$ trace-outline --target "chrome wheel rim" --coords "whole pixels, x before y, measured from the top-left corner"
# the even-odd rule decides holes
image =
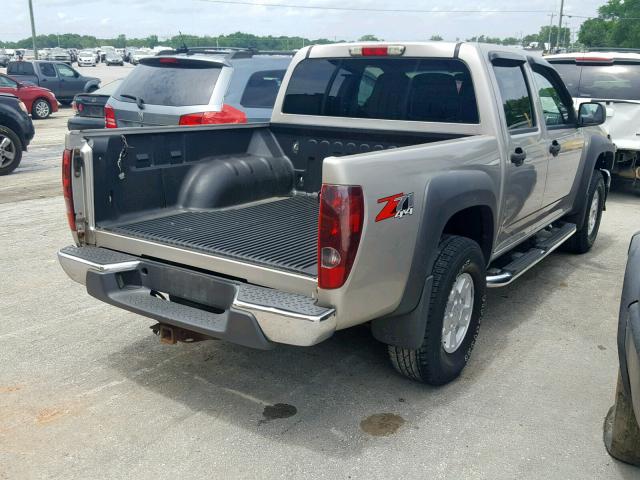
[[[15,159],[16,153],[16,149],[15,145],[10,138],[0,134],[0,167],[4,167],[9,165]]]
[[[450,354],[458,350],[465,338],[470,324],[473,312],[474,298],[474,284],[473,279],[470,274],[465,272],[460,274],[456,279],[449,295],[444,315],[442,334],[442,344],[445,351]]]
[[[589,236],[592,234],[595,228],[598,216],[599,204],[599,192],[596,190],[594,193],[589,212],[588,227],[588,232]]]
[[[41,117],[45,117],[49,115],[49,106],[46,102],[42,101],[36,104],[35,109],[37,116]]]

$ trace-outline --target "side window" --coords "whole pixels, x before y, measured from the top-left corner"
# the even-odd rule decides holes
[[[60,77],[71,78],[75,77],[75,73],[73,69],[72,69],[66,65],[62,64],[56,64],[56,68]]]
[[[240,102],[242,106],[249,108],[272,108],[275,102],[276,97],[286,70],[271,70],[269,71],[262,71],[252,74],[247,83]]]
[[[7,77],[3,76],[0,75],[0,87],[18,88],[17,87],[17,82],[14,81]]]
[[[52,64],[48,63],[44,63],[40,64],[40,70],[43,75],[47,77],[56,77],[56,73],[54,68]]]
[[[573,124],[573,115],[571,114],[573,107],[571,104],[567,104],[562,98],[558,90],[554,84],[555,82],[553,78],[546,75],[544,71],[534,71],[534,80],[538,91],[542,106],[546,126],[559,126]]]
[[[522,65],[506,66],[500,66],[494,65],[493,67],[502,99],[508,130],[516,134],[518,130],[531,128],[536,126],[533,105]]]

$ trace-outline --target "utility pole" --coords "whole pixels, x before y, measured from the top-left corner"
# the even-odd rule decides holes
[[[559,17],[558,29],[557,40],[557,44],[559,47],[560,39],[560,34],[562,30],[563,9],[564,5],[564,0],[561,0],[561,3]]]
[[[32,41],[34,53],[34,57],[37,61],[38,57],[38,53],[36,43],[36,35],[34,18],[33,11],[32,0],[28,0],[29,4],[30,17],[32,34]]]
[[[548,49],[550,53],[551,51],[551,41],[552,33],[553,19],[555,15],[556,14],[552,13],[550,15],[550,21],[548,39]]]

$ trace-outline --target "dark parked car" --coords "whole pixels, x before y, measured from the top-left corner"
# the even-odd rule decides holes
[[[76,114],[68,119],[68,130],[81,130],[105,128],[104,107],[108,99],[116,90],[122,81],[122,79],[118,79],[91,93],[77,94],[72,104]]]
[[[88,77],[84,76],[68,65],[62,62],[46,61],[10,61],[7,67],[7,74],[16,80],[22,82],[29,82],[36,85],[47,88],[53,92],[61,103],[70,103],[75,95],[82,92],[91,92],[97,90],[100,85],[100,79],[93,77]]]
[[[69,65],[73,64],[72,63],[72,58],[68,51],[61,48],[53,48],[49,53],[46,60],[63,62]]]
[[[292,56],[286,52],[260,52],[251,50],[195,48],[182,52],[145,58],[123,81],[118,89],[109,100],[105,109],[107,128],[164,125],[188,125],[242,123],[269,121],[274,103],[283,78]]]
[[[615,404],[610,410],[606,420],[604,437],[606,448],[613,457],[625,462],[640,466],[640,309],[640,231],[634,235],[629,249],[620,307],[617,339],[620,369]]]
[[[14,95],[10,94],[0,93],[0,175],[6,175],[13,171],[20,163],[23,151],[26,151],[27,147],[35,133],[32,121],[23,102]]]
[[[116,65],[120,65],[121,67],[124,63],[122,56],[115,51],[107,51],[105,55],[105,60],[104,60],[107,66]]]

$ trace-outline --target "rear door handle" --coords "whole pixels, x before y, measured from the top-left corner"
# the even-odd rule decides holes
[[[517,147],[510,157],[511,162],[516,166],[521,166],[524,162],[526,158],[526,153],[521,147]]]
[[[549,148],[549,151],[553,156],[557,156],[561,150],[561,145],[557,140],[553,140]]]

